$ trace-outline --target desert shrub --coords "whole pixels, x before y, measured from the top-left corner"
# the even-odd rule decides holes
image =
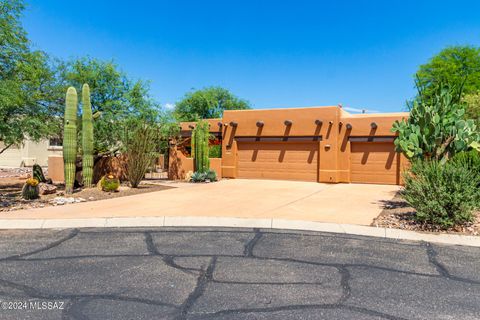
[[[33,178],[28,178],[30,179],[27,179],[22,189],[22,195],[23,199],[27,200],[31,200],[36,199],[39,197],[39,182],[37,179]]]
[[[217,181],[217,175],[216,171],[209,169],[206,173],[206,180],[211,180],[209,181],[213,182]]]
[[[157,148],[159,134],[156,128],[146,123],[139,122],[137,123],[133,123],[127,126],[124,137],[124,144],[126,152],[127,162],[127,177],[132,188],[137,188],[147,171],[151,166],[154,160],[158,157]]]
[[[418,221],[436,225],[442,228],[447,228],[467,222],[473,221],[474,217],[474,212],[479,206],[479,193],[478,187],[480,183],[480,174],[472,170],[464,161],[449,161],[445,162],[433,160],[429,161],[421,160],[413,161],[410,171],[406,172],[404,177],[405,183],[405,187],[403,191],[403,195],[405,199],[410,205],[416,209],[416,213],[415,217]]]
[[[118,191],[119,187],[120,187],[120,183],[119,179],[112,174],[108,174],[110,175],[105,175],[100,181],[100,185],[102,190],[108,192],[114,192]]]
[[[191,176],[191,181],[195,183],[201,182],[205,182],[205,181],[207,177],[207,173],[196,171]]]
[[[472,172],[480,173],[480,152],[476,150],[470,150],[472,151],[464,152],[460,153],[455,156],[452,160],[459,163],[461,165],[465,165],[468,169],[474,171]]]

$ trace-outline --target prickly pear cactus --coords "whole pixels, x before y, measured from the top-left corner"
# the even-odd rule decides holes
[[[73,189],[75,180],[76,167],[75,162],[76,162],[77,144],[77,109],[78,101],[76,89],[73,87],[69,87],[66,96],[66,102],[64,124],[63,151],[65,179],[65,192],[68,194],[73,193]]]
[[[92,111],[90,99],[90,90],[88,84],[84,84],[82,90],[82,149],[83,153],[82,162],[83,169],[82,170],[83,178],[83,182],[84,186],[88,188],[92,187],[93,173],[93,128]]]

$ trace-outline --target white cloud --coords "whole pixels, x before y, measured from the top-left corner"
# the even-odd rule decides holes
[[[165,109],[169,110],[173,110],[175,108],[175,104],[171,103],[165,103],[164,106]]]

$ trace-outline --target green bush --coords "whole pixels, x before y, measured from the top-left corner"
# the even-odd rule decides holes
[[[403,195],[405,199],[417,212],[415,217],[419,221],[425,223],[433,224],[442,228],[447,228],[474,220],[474,210],[479,209],[479,195],[480,175],[478,171],[473,171],[465,160],[454,160],[443,163],[440,161],[431,160],[433,161],[418,160],[413,162],[410,171],[404,175],[405,187],[403,191]]]
[[[209,158],[221,158],[222,145],[211,145],[209,148]]]
[[[207,180],[211,182],[213,182],[217,181],[217,175],[215,171],[210,169],[209,170],[205,172],[201,172],[197,171],[192,174],[191,177],[191,181],[196,183],[201,182],[206,182]]]
[[[455,156],[452,160],[456,162],[460,165],[464,165],[465,166],[471,170],[476,173],[480,173],[480,152],[476,150],[470,150],[472,151],[464,152],[460,153]]]
[[[216,171],[209,169],[206,173],[206,179],[211,180],[209,181],[213,182],[217,181],[217,175]]]
[[[191,181],[195,183],[201,182],[205,182],[205,181],[207,177],[207,173],[197,171],[193,173],[191,177]]]

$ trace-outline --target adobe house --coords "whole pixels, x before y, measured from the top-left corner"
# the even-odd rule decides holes
[[[265,179],[277,179],[337,183],[360,183],[401,184],[401,169],[408,161],[394,150],[394,136],[390,130],[394,121],[408,117],[408,113],[358,114],[350,114],[338,106],[304,108],[225,111],[222,119],[208,119],[213,138],[211,142],[222,145],[221,158],[211,160],[211,167],[220,176],[228,178]],[[193,171],[193,159],[189,157],[190,136],[195,123],[183,122],[181,126],[181,141],[171,141],[169,177],[173,179],[182,179],[188,171]]]

